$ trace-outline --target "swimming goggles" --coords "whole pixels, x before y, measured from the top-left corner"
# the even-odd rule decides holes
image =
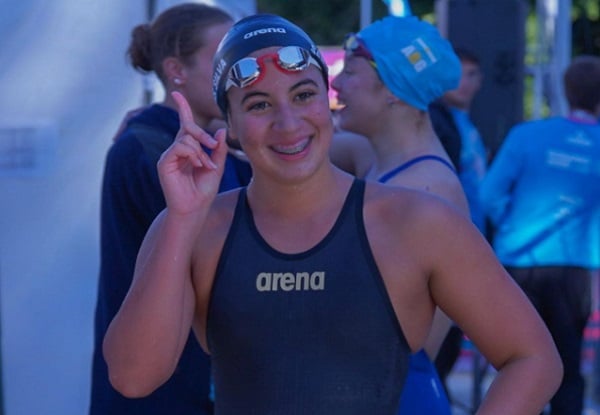
[[[377,66],[373,56],[364,43],[365,42],[354,33],[350,33],[345,36],[342,46],[345,52],[353,56],[362,57],[368,60],[371,65],[375,68],[377,68]]]
[[[264,64],[265,60],[270,59],[274,62],[276,67],[284,72],[296,72],[304,70],[311,64],[315,65],[323,72],[323,68],[313,57],[308,50],[295,46],[286,46],[273,53],[265,54],[258,57],[245,57],[234,63],[228,73],[227,80],[225,86],[225,91],[234,86],[240,88],[244,88],[251,85],[261,79],[264,73]]]

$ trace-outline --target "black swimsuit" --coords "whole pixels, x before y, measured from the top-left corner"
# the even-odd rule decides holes
[[[320,242],[306,252],[287,254],[275,250],[263,239],[255,225],[244,188],[240,193],[233,220],[218,266],[210,302],[207,332],[208,343],[212,356],[217,415],[255,414],[260,415],[335,415],[396,414],[401,390],[406,376],[410,351],[393,309],[367,240],[363,219],[364,181],[356,179],[350,190],[334,226]]]

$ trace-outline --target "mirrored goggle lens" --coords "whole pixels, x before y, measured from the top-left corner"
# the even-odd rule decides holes
[[[278,59],[277,62],[280,68],[284,69],[288,71],[297,71],[306,69],[306,68],[310,62],[310,53],[304,49],[297,47],[284,47],[277,52]]]
[[[346,53],[356,56],[365,58],[370,61],[374,66],[375,60],[370,52],[363,43],[354,33],[349,33],[345,38],[342,45]]]
[[[267,58],[272,58],[274,62],[280,69],[291,72],[303,70],[307,68],[311,63],[322,69],[318,63],[312,57],[308,51],[302,48],[294,46],[290,46],[279,49],[276,53],[263,55],[257,58],[251,57],[244,58],[235,63],[230,69],[225,88],[226,92],[232,85],[241,88],[247,87],[259,79],[262,69],[262,62]]]
[[[228,84],[227,89],[234,85],[241,88],[245,87],[257,80],[260,75],[260,68],[256,59],[254,58],[243,58],[232,66],[228,79]]]
[[[352,52],[358,48],[358,41],[355,34],[351,33],[350,33],[345,36],[342,46],[343,48],[346,52]]]

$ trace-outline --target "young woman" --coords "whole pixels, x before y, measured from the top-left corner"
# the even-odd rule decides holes
[[[171,92],[177,91],[187,98],[195,124],[209,131],[211,121],[222,116],[211,95],[212,75],[212,61],[219,42],[234,22],[222,9],[192,3],[178,5],[165,10],[152,22],[136,26],[133,30],[128,53],[132,67],[144,72],[155,72],[166,92],[164,101],[136,110],[134,115],[127,116],[106,157],[101,204],[101,262],[97,297],[90,415],[165,415],[212,414],[210,394],[210,371],[209,358],[203,351],[195,338],[190,336],[174,376],[154,393],[143,399],[127,399],[112,387],[109,381],[107,367],[102,355],[102,342],[109,324],[117,312],[131,284],[137,254],[145,234],[158,213],[165,208],[165,200],[159,181],[156,165],[160,156],[173,142],[180,126],[179,119]],[[229,155],[221,182],[221,190],[227,190],[248,183],[251,171],[248,164]]]
[[[216,195],[227,149],[223,130],[214,139],[195,124],[185,98],[175,93],[183,125],[174,144],[162,156],[158,167],[168,206],[151,227],[139,254],[133,285],[105,337],[104,351],[113,385],[127,396],[145,396],[171,377],[191,327],[213,359],[217,414],[396,414],[410,354],[423,346],[437,304],[461,326],[499,371],[480,409],[480,414],[538,414],[560,382],[561,365],[548,331],[524,295],[507,275],[480,234],[460,212],[426,193],[362,181],[336,168],[327,156],[334,130],[327,97],[327,69],[315,45],[303,31],[279,16],[257,15],[238,21],[225,37],[216,55],[213,92],[227,119],[229,135],[240,142],[252,165],[254,177],[246,188]],[[210,156],[201,147],[212,148]]]
[[[458,86],[461,74],[460,61],[449,44],[433,26],[414,17],[390,17],[371,23],[357,34],[348,35],[344,43],[345,54],[344,69],[333,81],[332,86],[337,92],[338,102],[343,105],[336,113],[338,125],[343,131],[357,133],[365,137],[371,145],[370,153],[356,145],[357,139],[350,141],[344,136],[337,135],[332,157],[337,164],[355,164],[356,168],[346,168],[361,177],[396,186],[403,186],[428,192],[450,202],[469,218],[469,207],[455,168],[434,131],[427,111],[429,104],[448,90]],[[432,362],[435,358],[452,323],[442,312],[437,311],[433,326],[424,348],[411,357],[407,382],[401,401],[400,414],[450,415],[451,407],[443,385]]]

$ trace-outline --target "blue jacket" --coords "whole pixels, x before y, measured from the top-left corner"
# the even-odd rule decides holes
[[[586,123],[562,117],[548,119],[523,123],[516,126],[510,131],[494,161],[491,165],[480,189],[483,206],[495,227],[493,245],[499,259],[504,265],[519,267],[544,266],[579,266],[592,269],[600,267],[600,123]]]

